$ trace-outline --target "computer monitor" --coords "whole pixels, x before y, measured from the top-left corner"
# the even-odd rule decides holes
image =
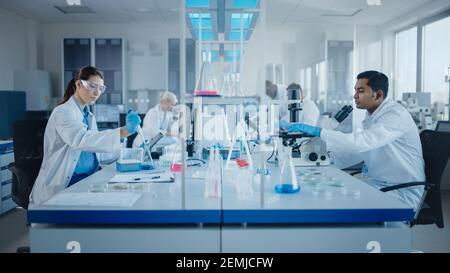
[[[96,119],[98,130],[101,131],[108,129],[112,129],[117,128],[119,127],[120,115],[117,105],[95,104],[92,107],[92,111]]]
[[[158,142],[159,141],[163,138],[163,134],[161,133],[159,133],[151,139],[148,143],[148,147],[150,150],[151,151],[152,149]]]
[[[438,121],[437,124],[435,131],[446,132],[450,132],[450,121]]]

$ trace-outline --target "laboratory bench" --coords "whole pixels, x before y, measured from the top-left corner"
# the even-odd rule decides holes
[[[118,173],[112,164],[93,175],[62,191],[41,205],[28,208],[28,220],[31,224],[30,242],[31,252],[250,252],[409,252],[411,248],[411,231],[407,222],[413,220],[413,210],[397,200],[332,166],[308,167],[295,167],[301,191],[294,194],[276,194],[274,186],[280,183],[279,167],[268,165],[269,172],[261,182],[261,177],[255,176],[253,182],[253,193],[238,196],[234,183],[240,183],[233,173],[223,170],[222,194],[220,198],[207,198],[204,194],[204,176],[205,166],[187,168],[184,188],[179,173],[175,173],[175,183],[127,183],[124,188],[106,183]]]

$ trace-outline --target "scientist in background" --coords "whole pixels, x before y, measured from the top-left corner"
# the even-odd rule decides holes
[[[290,92],[290,90],[296,90],[298,91],[300,95],[301,105],[302,110],[300,111],[299,112],[299,118],[298,122],[310,125],[316,126],[318,123],[320,116],[320,112],[318,108],[315,103],[311,100],[310,99],[306,99],[305,93],[302,89],[300,85],[296,83],[291,83],[287,88],[287,92]]]
[[[408,182],[425,182],[424,163],[421,144],[417,128],[411,116],[404,107],[387,97],[389,84],[387,76],[377,71],[367,71],[359,74],[354,88],[355,92],[354,99],[357,108],[366,110],[366,117],[362,122],[362,129],[357,128],[351,133],[344,133],[337,131],[325,129],[300,123],[294,123],[280,127],[287,127],[288,132],[303,132],[310,135],[319,136],[326,142],[328,150],[331,151],[336,165],[341,168],[352,166],[362,161],[364,162],[363,179],[372,186],[379,189],[385,187]],[[424,186],[415,186],[392,191],[386,193],[399,199],[412,208],[417,209],[424,191]]]
[[[110,130],[98,131],[96,121],[88,106],[94,104],[106,88],[102,72],[94,67],[88,66],[81,68],[75,79],[71,80],[66,88],[63,101],[52,111],[45,130],[44,138],[43,161],[37,178],[30,195],[30,206],[42,203],[60,191],[95,173],[99,168],[99,161],[106,159],[112,160],[114,156],[119,154],[121,146],[120,140],[135,132],[137,127],[140,123],[140,118],[136,112],[129,110],[126,119],[126,126]]]
[[[300,98],[302,107],[302,111],[299,112],[299,122],[304,123],[310,125],[317,125],[320,117],[320,112],[317,106],[312,100],[306,99],[305,93],[299,84],[295,83],[292,83],[287,87],[283,85],[273,83],[267,79],[266,84],[266,94],[269,100],[280,100],[279,116],[280,120],[290,121],[289,120],[288,104],[281,103],[288,100],[288,92],[291,90],[298,90],[300,94]],[[268,105],[270,103],[268,100]]]
[[[287,100],[287,87],[284,85],[279,84],[275,84],[271,81],[270,80],[266,80],[266,104],[269,109],[272,104],[271,100],[275,100],[279,101],[279,117],[280,121],[282,119],[288,122],[289,122],[289,118],[287,104],[283,104],[282,102]]]
[[[169,91],[161,92],[160,99],[160,103],[148,111],[145,116],[142,129],[143,136],[149,140],[155,136],[160,133],[167,137],[178,137],[178,122],[175,122],[177,114],[173,110],[177,103],[177,99],[175,94]],[[133,143],[133,147],[141,147],[143,143],[142,137],[138,134],[135,139]]]

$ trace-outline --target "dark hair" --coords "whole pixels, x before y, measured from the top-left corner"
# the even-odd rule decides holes
[[[98,76],[102,79],[104,79],[103,73],[101,71],[94,67],[90,66],[84,66],[75,74],[74,78],[70,80],[66,87],[63,99],[59,104],[62,104],[68,101],[73,94],[75,93],[76,89],[76,81],[81,79],[82,80],[88,80],[92,76]]]
[[[291,83],[287,88],[287,90],[298,90],[302,91],[302,89],[300,85],[296,83]]]
[[[367,79],[368,81],[367,85],[371,88],[374,93],[378,90],[382,90],[383,94],[383,98],[387,98],[386,97],[388,93],[389,85],[388,77],[384,74],[380,72],[376,71],[367,71],[360,73],[357,77],[357,79]]]
[[[266,80],[265,82],[266,90],[270,88],[273,84],[270,80]]]

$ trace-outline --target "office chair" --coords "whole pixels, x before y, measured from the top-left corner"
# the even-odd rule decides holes
[[[425,170],[426,182],[413,182],[405,183],[380,189],[381,191],[386,192],[412,186],[423,185],[425,186],[425,190],[418,208],[415,214],[413,222],[410,223],[411,227],[420,224],[436,224],[436,227],[443,228],[444,226],[441,201],[440,182],[450,156],[450,132],[441,132],[429,130],[425,130],[420,133],[420,137],[422,146],[423,156],[425,164]]]
[[[29,200],[29,196],[40,169],[43,158],[43,143],[45,128],[48,120],[22,120],[14,123],[13,128],[14,161],[8,165],[8,168],[13,174],[12,188],[11,193],[13,201],[19,206],[25,209],[28,209]]]
[[[29,196],[39,172],[43,158],[43,141],[47,120],[23,120],[21,121],[16,121],[13,126],[14,162],[9,164],[8,168],[13,174],[11,194],[13,201],[19,206],[26,210],[29,204]],[[30,252],[30,247],[26,246],[17,248],[17,253],[23,253]]]

